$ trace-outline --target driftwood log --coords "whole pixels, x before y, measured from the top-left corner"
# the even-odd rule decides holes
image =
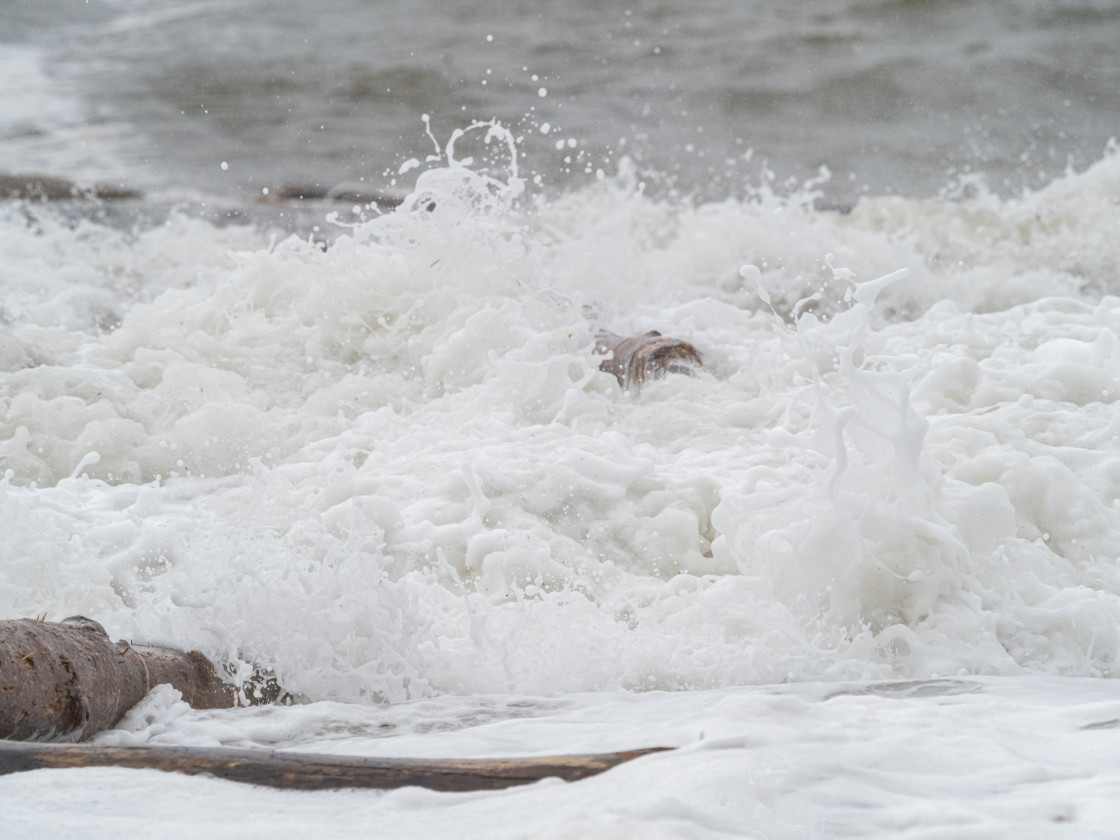
[[[372,205],[384,211],[393,209],[403,204],[403,196],[394,195],[375,189],[361,182],[347,182],[329,186],[320,183],[308,184],[286,184],[272,190],[267,194],[257,199],[258,203],[273,204],[291,201],[329,201],[349,204]]]
[[[36,769],[107,766],[210,775],[218,778],[285,789],[314,790],[352,787],[389,789],[413,785],[439,791],[465,791],[492,790],[527,784],[552,776],[571,782],[601,773],[621,763],[665,749],[658,748],[589,755],[575,755],[540,758],[426,760],[403,758],[376,758],[307,754],[261,750],[181,747],[115,747],[31,744],[0,741],[0,775]]]
[[[662,378],[671,373],[694,375],[697,369],[703,366],[701,355],[693,345],[681,340],[663,336],[658,331],[651,331],[637,337],[623,337],[604,330],[596,334],[596,352],[600,354],[612,353],[611,357],[600,363],[600,370],[613,374],[624,390],[638,391],[646,381]]]
[[[288,789],[313,790],[348,787],[385,788],[419,786],[439,791],[496,790],[555,776],[569,782],[596,774],[663,747],[605,754],[509,759],[459,759],[437,760],[335,756],[272,751],[181,747],[124,747],[27,743],[32,740],[79,741],[113,725],[155,685],[169,683],[196,709],[220,708],[274,701],[280,692],[274,681],[260,680],[240,690],[222,680],[211,663],[201,653],[111,641],[100,623],[77,615],[57,624],[28,619],[0,621],[0,761],[0,775],[37,769],[107,766],[209,775],[224,779]]]
[[[157,684],[172,684],[192,707],[202,709],[221,708],[270,702],[280,693],[274,683],[242,690],[224,681],[201,652],[111,641],[100,623],[77,615],[58,623],[25,619],[0,621],[0,739],[78,742],[114,725]]]
[[[137,198],[141,197],[141,193],[135,190],[106,184],[81,185],[64,178],[33,173],[17,174],[0,173],[0,199],[29,199],[43,201],[76,200],[116,200]]]

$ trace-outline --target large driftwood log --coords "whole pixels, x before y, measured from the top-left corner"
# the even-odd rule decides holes
[[[600,370],[613,374],[624,389],[638,391],[646,381],[661,378],[670,373],[694,374],[703,365],[701,356],[694,346],[685,341],[663,336],[658,331],[650,331],[641,336],[625,338],[604,330],[596,333],[596,352],[600,354],[611,353],[611,357],[600,363]]]
[[[0,622],[0,740],[0,769],[0,775],[36,769],[108,766],[210,775],[223,779],[289,789],[313,790],[348,787],[387,788],[418,786],[440,791],[495,790],[556,776],[569,782],[600,773],[618,764],[666,748],[655,748],[604,754],[512,759],[459,759],[437,760],[335,756],[270,751],[180,747],[113,747],[20,743],[29,740],[79,741],[113,725],[155,685],[169,683],[179,690],[188,704],[202,709],[271,702],[281,693],[275,682],[259,679],[241,692],[221,679],[210,662],[197,652],[111,641],[99,623],[77,615],[58,624],[26,619]]]
[[[531,783],[552,776],[571,782],[601,773],[619,764],[667,748],[653,748],[614,753],[533,758],[487,759],[441,759],[377,758],[307,754],[274,751],[183,747],[114,747],[55,745],[0,742],[0,775],[34,769],[108,766],[210,775],[223,779],[286,789],[314,790],[350,787],[391,789],[413,785],[439,791],[493,790]]]
[[[100,623],[77,615],[58,623],[25,619],[0,621],[0,738],[15,740],[81,741],[113,725],[154,686],[167,683],[179,690],[187,703],[199,710],[273,701],[278,693],[274,684],[248,694],[225,682],[200,652],[111,641]]]

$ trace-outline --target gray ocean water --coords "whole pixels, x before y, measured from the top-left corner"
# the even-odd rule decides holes
[[[1120,132],[1120,2],[1011,0],[977,3],[948,0],[827,0],[799,5],[743,0],[575,0],[553,4],[483,0],[149,0],[0,0],[0,171],[33,168],[71,177],[116,179],[139,187],[249,197],[278,184],[363,181],[377,188],[401,187],[400,165],[434,152],[423,115],[439,145],[473,121],[495,119],[517,132],[522,173],[553,189],[566,189],[629,157],[659,187],[702,198],[733,196],[767,178],[778,187],[831,173],[822,193],[841,204],[871,192],[928,196],[978,174],[1001,194],[1016,192],[1097,160],[1109,139]]]

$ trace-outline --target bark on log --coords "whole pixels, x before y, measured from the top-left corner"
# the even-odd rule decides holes
[[[111,641],[100,623],[77,615],[57,624],[27,619],[0,621],[0,738],[15,740],[81,741],[113,725],[155,685],[167,683],[179,690],[188,704],[200,709],[240,706],[244,694],[223,680],[200,652]],[[252,692],[245,699],[248,704],[273,701],[278,693],[274,683],[263,691]]]
[[[530,783],[553,776],[569,782],[595,775],[624,762],[669,748],[654,748],[612,753],[538,758],[428,760],[424,759],[337,756],[258,750],[180,747],[108,747],[30,744],[0,741],[0,775],[36,769],[108,766],[210,775],[228,780],[286,789],[315,790],[351,787],[389,789],[414,785],[438,791],[466,791],[495,790]]]
[[[613,355],[600,364],[600,370],[613,374],[624,389],[638,391],[646,381],[661,378],[671,373],[695,374],[696,369],[703,366],[702,357],[695,347],[685,341],[663,336],[658,331],[650,331],[641,336],[624,338],[608,331],[599,331],[596,335],[596,352],[602,354],[609,352]]]

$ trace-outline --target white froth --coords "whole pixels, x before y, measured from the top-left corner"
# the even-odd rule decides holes
[[[198,646],[217,657],[275,668],[285,685],[314,699],[401,700],[445,693],[677,689],[816,679],[1019,673],[1116,676],[1119,651],[1117,365],[1120,157],[1113,151],[1092,168],[1013,201],[982,195],[934,202],[875,198],[842,215],[768,195],[693,208],[646,199],[628,174],[551,202],[520,199],[521,184],[453,164],[423,173],[406,207],[344,233],[326,249],[295,237],[271,246],[251,233],[180,220],[134,235],[7,212],[0,220],[7,261],[0,447],[4,527],[0,614],[93,614],[115,634]],[[654,329],[689,340],[706,356],[702,377],[665,379],[630,395],[599,369],[590,335],[601,325],[626,334]]]
[[[1106,837],[1115,827],[1120,703],[1114,681],[1035,678],[1030,680],[995,678],[904,683],[816,684],[698,692],[576,695],[557,700],[517,697],[441,698],[374,710],[325,702],[287,709],[192,711],[169,690],[156,691],[116,730],[99,737],[100,744],[198,745],[325,750],[345,755],[441,757],[542,755],[660,745],[679,749],[640,758],[592,779],[566,784],[555,779],[497,792],[443,794],[424,790],[292,792],[150,771],[97,768],[14,774],[0,778],[7,828],[16,835],[111,837],[157,830],[162,837],[304,837],[329,831],[335,837],[366,837],[373,831],[392,836],[446,838],[592,838],[851,837]],[[51,802],[49,825],[41,812]]]

